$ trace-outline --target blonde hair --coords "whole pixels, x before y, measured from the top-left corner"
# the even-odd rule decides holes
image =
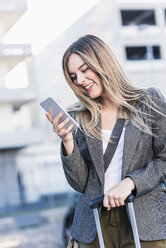
[[[112,101],[120,106],[127,115],[134,125],[143,131],[149,134],[153,135],[149,127],[145,122],[143,117],[141,117],[142,113],[145,117],[148,114],[139,111],[136,107],[136,103],[140,100],[140,103],[142,97],[146,95],[146,91],[144,89],[138,88],[132,85],[123,70],[110,48],[100,39],[98,37],[91,35],[87,35],[80,38],[76,41],[65,51],[62,62],[64,75],[69,85],[77,96],[81,103],[81,107],[77,110],[78,112],[79,120],[83,129],[87,135],[95,137],[101,139],[100,131],[97,127],[98,122],[102,104],[100,98],[95,99],[91,99],[87,94],[79,89],[72,81],[69,74],[68,67],[68,60],[70,55],[74,53],[78,54],[93,71],[97,73],[101,80],[104,89],[107,95]],[[149,106],[148,102],[146,106]]]

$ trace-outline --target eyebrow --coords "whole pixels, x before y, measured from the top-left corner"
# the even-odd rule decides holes
[[[80,69],[85,65],[88,65],[85,63],[81,65],[77,68]],[[76,74],[72,72],[70,73],[69,74],[69,75],[74,74]]]

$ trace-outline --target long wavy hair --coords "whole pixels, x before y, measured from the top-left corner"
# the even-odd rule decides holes
[[[146,95],[146,90],[141,88],[136,87],[132,85],[123,70],[110,48],[99,38],[95,36],[91,35],[85,35],[76,41],[65,51],[62,62],[63,70],[65,78],[71,88],[79,100],[81,104],[80,108],[77,108],[78,113],[79,121],[83,129],[87,135],[95,137],[101,139],[101,130],[99,130],[98,125],[99,118],[102,105],[100,97],[95,99],[91,99],[87,94],[79,89],[73,82],[70,77],[68,69],[68,60],[70,55],[74,53],[78,54],[92,70],[97,73],[101,80],[104,89],[107,95],[111,100],[113,102],[119,105],[127,115],[129,119],[133,122],[133,124],[144,132],[153,135],[148,125],[144,120],[147,116],[146,111],[141,111],[136,106],[138,102],[141,102],[141,98]],[[149,107],[150,105],[147,101],[146,105]]]

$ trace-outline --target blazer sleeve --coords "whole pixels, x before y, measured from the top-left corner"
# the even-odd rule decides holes
[[[166,100],[159,90],[155,89],[156,88],[151,88],[149,94],[152,99],[154,103],[154,107],[162,113],[164,114],[162,115],[153,110],[152,111],[153,117],[154,115],[154,120],[152,128],[152,130],[155,136],[151,139],[153,139],[153,146],[154,159],[148,163],[147,163],[145,167],[142,168],[132,172],[126,176],[133,178],[132,179],[135,183],[136,187],[137,197],[147,193],[154,189],[156,187],[161,183],[165,183],[166,181]]]
[[[66,155],[65,149],[63,145],[63,143],[61,143],[61,158],[65,176],[68,182],[73,189],[79,192],[83,193],[86,186],[89,170],[88,171],[88,166],[85,162],[80,151],[77,140],[78,140],[78,130],[77,130],[73,132],[74,144],[74,149],[72,154],[70,155]],[[68,113],[73,117],[76,117],[72,113]]]

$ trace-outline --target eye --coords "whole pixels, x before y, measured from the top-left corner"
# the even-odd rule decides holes
[[[89,68],[90,67],[87,67],[83,69],[82,72],[86,72]]]
[[[74,77],[70,77],[70,78],[74,84],[75,82],[76,84],[76,79],[77,79],[75,75]]]

